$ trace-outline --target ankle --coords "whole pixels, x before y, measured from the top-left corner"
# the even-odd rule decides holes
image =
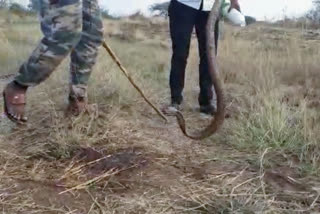
[[[75,102],[85,102],[86,101],[86,97],[72,95],[70,94],[68,98],[70,100],[68,101]]]
[[[13,81],[12,84],[16,87],[23,90],[27,90],[28,88],[28,86],[21,85],[21,84],[16,81]]]
[[[171,105],[181,105],[182,104],[182,100],[177,100],[179,101],[175,100],[172,99],[171,101]]]

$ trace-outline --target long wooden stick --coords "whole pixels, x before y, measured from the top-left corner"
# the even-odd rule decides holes
[[[140,88],[134,81],[131,76],[126,69],[122,64],[119,59],[115,54],[108,44],[104,41],[102,45],[106,50],[114,61],[118,66],[123,73],[132,85],[139,93],[148,104],[156,111],[159,116],[167,122],[168,122],[168,120],[164,114],[146,97],[144,93]]]

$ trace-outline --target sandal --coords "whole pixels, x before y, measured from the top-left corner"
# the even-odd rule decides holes
[[[5,115],[12,121],[19,124],[25,124],[27,121],[27,117],[25,117],[26,96],[27,87],[23,87],[14,82],[10,82],[6,87],[3,92],[4,103],[4,107]]]

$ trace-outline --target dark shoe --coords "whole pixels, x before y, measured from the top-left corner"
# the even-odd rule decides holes
[[[84,98],[79,98],[81,97],[76,98],[71,96],[69,96],[69,103],[66,114],[70,114],[74,116],[78,116],[82,113],[86,112],[88,109],[88,104],[86,99]]]
[[[217,110],[215,106],[211,104],[207,105],[200,106],[200,112],[206,114],[210,115],[214,115],[216,113],[216,109]]]
[[[69,104],[66,113],[72,116],[78,116],[83,113],[86,112],[88,112],[88,107],[87,90],[87,86],[85,85],[76,85],[72,84],[70,85],[69,100]]]

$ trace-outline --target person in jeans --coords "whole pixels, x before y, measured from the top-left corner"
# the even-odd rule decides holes
[[[209,13],[213,6],[215,0],[171,0],[169,7],[169,11],[170,32],[172,43],[172,48],[173,52],[171,62],[170,80],[171,100],[171,104],[168,111],[180,110],[180,106],[183,100],[182,92],[183,92],[185,77],[185,73],[189,52],[191,37],[194,27],[197,35],[200,62],[199,67],[199,75],[200,93],[198,99],[200,106],[200,112],[212,115],[216,109],[212,102],[213,96],[212,81],[208,69],[208,63],[206,45],[206,27],[209,15]],[[235,9],[240,13],[240,7],[237,0],[222,0],[221,15],[227,17],[231,9]],[[215,44],[217,49],[218,44],[219,28],[219,19],[215,25]],[[235,24],[241,25],[241,21]]]

